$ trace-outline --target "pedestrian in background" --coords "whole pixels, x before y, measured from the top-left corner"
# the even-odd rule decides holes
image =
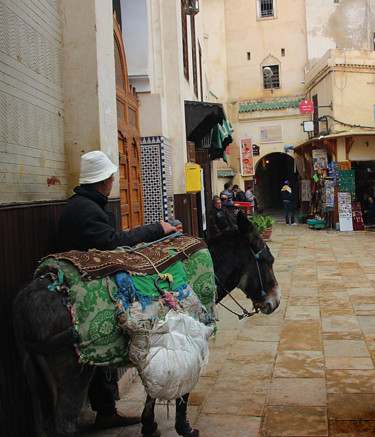
[[[223,193],[224,194],[228,197],[228,203],[232,205],[233,203],[233,193],[232,189],[233,187],[231,183],[228,182],[224,184],[224,190],[220,192],[220,197]]]
[[[284,185],[281,190],[281,194],[284,206],[284,209],[286,224],[289,225],[289,212],[291,216],[291,225],[297,225],[294,221],[294,200],[291,187],[289,186],[289,182],[287,179],[284,183]]]

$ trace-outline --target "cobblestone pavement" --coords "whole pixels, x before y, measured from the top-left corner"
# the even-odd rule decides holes
[[[274,229],[269,246],[275,257],[275,271],[282,293],[282,303],[273,315],[259,315],[241,321],[219,306],[219,330],[210,347],[210,362],[190,397],[188,410],[191,423],[200,430],[201,437],[252,437],[303,436],[362,437],[375,435],[375,232],[341,232],[309,229],[307,225],[287,226],[279,219]],[[137,377],[126,395],[118,403],[119,409],[125,412],[141,412],[145,395]],[[158,403],[157,418],[163,437],[177,437],[174,428],[174,407]],[[141,424],[130,427],[109,431],[94,432],[87,428],[79,435],[103,437],[140,437]],[[245,301],[241,292],[237,290],[233,294],[249,308],[249,301]],[[234,309],[232,302],[226,298],[226,304]]]

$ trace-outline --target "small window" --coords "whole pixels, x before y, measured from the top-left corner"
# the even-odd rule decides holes
[[[269,89],[280,88],[280,80],[279,69],[279,65],[268,65],[270,66],[265,66],[261,69],[263,69],[263,83],[264,89]]]
[[[284,57],[285,57],[285,48],[281,48],[281,56]]]
[[[259,18],[272,17],[274,16],[274,0],[258,0],[259,12]]]
[[[247,52],[247,60],[251,60],[251,52]]]
[[[339,0],[334,0],[334,3],[339,3]]]

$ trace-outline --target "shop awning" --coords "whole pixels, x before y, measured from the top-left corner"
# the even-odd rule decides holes
[[[192,101],[185,101],[185,113],[186,135],[188,141],[198,142],[206,135],[210,132],[212,128],[220,124],[222,125],[224,119],[226,118],[224,109],[222,104],[216,103]]]

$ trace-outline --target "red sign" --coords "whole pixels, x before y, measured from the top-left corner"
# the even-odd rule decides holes
[[[299,104],[300,113],[313,113],[314,111],[314,103],[306,99],[302,101]]]

